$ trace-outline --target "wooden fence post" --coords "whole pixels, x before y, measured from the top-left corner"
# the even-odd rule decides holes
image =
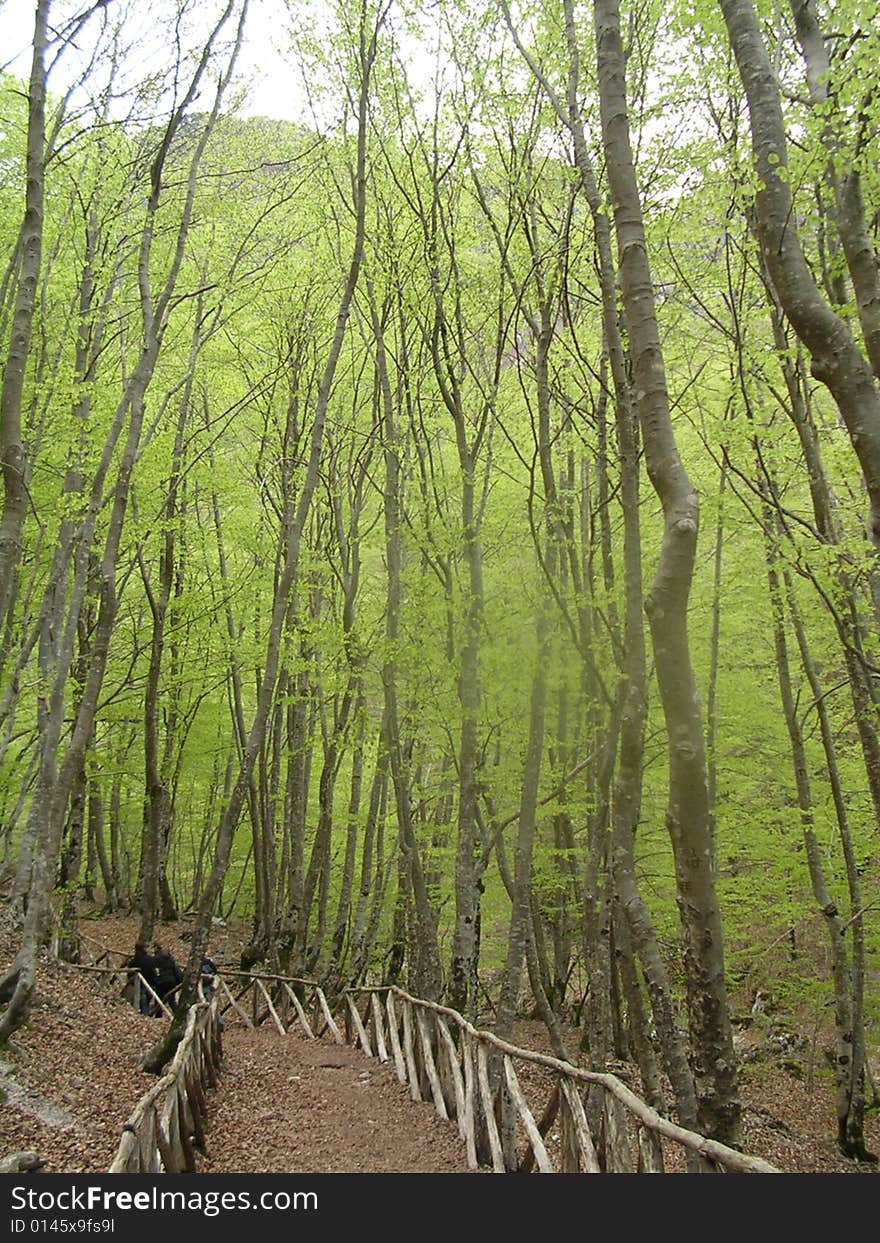
[[[386,1010],[388,1022],[388,1030],[398,1081],[402,1084],[407,1084],[407,1073],[400,1041],[396,1008],[392,989],[389,989],[386,999]]]
[[[416,1009],[416,1018],[423,1054],[423,1060],[430,1087],[435,1110],[442,1119],[448,1122],[449,1118],[433,1054],[430,1033],[428,1029],[427,1020],[421,1008]]]
[[[419,1081],[419,1073],[414,1054],[411,1003],[406,999],[402,1004],[404,1037],[403,1046],[411,1097],[415,1101],[422,1101],[422,1096]]]

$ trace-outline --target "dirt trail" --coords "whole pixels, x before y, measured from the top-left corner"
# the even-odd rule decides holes
[[[250,1030],[230,1025],[224,1033],[224,1065],[221,1083],[211,1102],[206,1156],[199,1169],[206,1173],[392,1173],[396,1172],[467,1173],[464,1145],[454,1124],[444,1122],[435,1115],[432,1104],[413,1102],[390,1068],[354,1049],[319,1039],[310,1041],[291,1032],[284,1037],[266,1027]]]
[[[245,1029],[235,1014],[227,1014],[224,1069],[219,1090],[208,1094],[211,1112],[207,1158],[198,1162],[204,1172],[465,1172],[465,1154],[455,1126],[439,1121],[430,1104],[414,1104],[390,1068],[324,1039],[312,1042],[292,1033],[282,1038],[266,1024],[256,1031]],[[123,1124],[139,1098],[156,1081],[139,1069],[142,1057],[156,1039],[162,1024],[141,1016],[116,993],[102,990],[95,979],[44,961],[41,966],[30,1021],[2,1056],[0,1091],[0,1157],[20,1151],[38,1151],[46,1173],[105,1171],[116,1153]],[[878,1166],[848,1162],[835,1150],[833,1077],[824,1065],[800,1079],[770,1058],[747,1057],[744,1048],[741,1072],[745,1149],[790,1173],[878,1173]],[[93,942],[127,950],[138,933],[135,917],[115,917],[86,925]],[[518,1021],[514,1041],[523,1047],[549,1052],[546,1030],[538,1022]],[[540,1113],[549,1091],[537,1072],[523,1068],[520,1079],[534,1109]],[[234,932],[218,927],[210,949],[217,961],[235,961]],[[163,926],[163,939],[178,958],[186,957],[189,925]],[[11,962],[17,945],[14,931],[0,908],[0,962]],[[865,1120],[868,1148],[880,1152],[880,1113],[872,1111]],[[634,1074],[629,1085],[639,1090]]]

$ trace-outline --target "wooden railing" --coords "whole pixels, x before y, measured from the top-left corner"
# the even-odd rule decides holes
[[[663,1173],[676,1164],[674,1149],[682,1150],[685,1167],[709,1172],[777,1173],[774,1166],[679,1126],[652,1109],[614,1075],[587,1071],[543,1054],[516,1047],[486,1031],[476,1029],[454,1010],[413,997],[397,987],[355,989],[345,994],[347,1037],[368,1056],[393,1062],[398,1080],[408,1086],[412,1100],[431,1100],[439,1117],[455,1121],[466,1147],[468,1166],[490,1163],[495,1173],[536,1168],[543,1173]],[[549,1081],[549,1097],[538,1121],[528,1103],[514,1064],[541,1068]],[[517,1130],[526,1142],[521,1157],[512,1152],[508,1136]],[[555,1140],[547,1142],[555,1123]]]
[[[127,999],[139,1010],[141,997],[145,993],[149,998],[154,1012],[170,1018],[180,985],[160,996],[140,972],[125,965],[131,957],[123,951],[106,946],[81,933],[80,939],[81,961],[75,964],[58,958],[59,965],[66,968],[92,974],[105,989],[110,990],[121,984],[123,991],[127,983],[133,986]],[[206,1001],[205,977],[200,976],[198,983],[198,1000]]]
[[[109,1173],[196,1173],[196,1151],[205,1152],[206,1089],[216,1086],[222,1057],[221,1028],[217,1000],[215,996],[210,1003],[200,1003],[190,1008],[185,1033],[169,1069],[139,1101],[123,1128],[123,1134]]]
[[[336,1021],[321,987],[313,980],[250,972],[233,980],[220,977],[218,995],[224,1013],[235,1013],[250,1028],[269,1021],[282,1036],[295,1024],[309,1040],[328,1033],[336,1043],[349,1043],[382,1062],[393,1062],[399,1081],[407,1086],[413,1101],[431,1101],[439,1117],[457,1123],[471,1169],[486,1163],[497,1173],[537,1168],[541,1172],[670,1172],[677,1167],[706,1172],[777,1173],[772,1165],[677,1125],[648,1106],[615,1075],[584,1070],[550,1056],[522,1049],[470,1025],[457,1011],[413,997],[397,987],[360,988],[343,993]],[[516,1071],[518,1062],[542,1071],[549,1087],[546,1103],[536,1119]],[[502,1121],[505,1106],[522,1138],[521,1155],[513,1153]]]
[[[337,1017],[315,980],[252,972],[217,975],[213,1001],[191,1008],[186,1034],[168,1073],[143,1097],[128,1120],[111,1172],[195,1172],[195,1151],[204,1151],[205,1089],[216,1084],[220,1061],[220,1032],[223,1021],[239,1020],[250,1029],[269,1022],[282,1037],[295,1027],[309,1040],[328,1035],[336,1044],[351,1043],[369,1057],[393,1064],[398,1080],[407,1087],[413,1100],[431,1102],[439,1117],[455,1123],[465,1144],[468,1167],[488,1166],[495,1172],[588,1173],[661,1173],[687,1169],[703,1172],[777,1173],[775,1166],[684,1128],[657,1113],[613,1074],[588,1071],[545,1054],[520,1048],[468,1023],[456,1010],[411,996],[395,986],[352,989],[341,995]],[[524,1067],[531,1067],[530,1079],[540,1078],[547,1099],[542,1112],[534,1111],[520,1078]]]
[[[167,1073],[141,1098],[123,1128],[123,1135],[109,1173],[196,1173],[196,1152],[205,1153],[206,1090],[217,1085],[220,1068],[223,1016],[240,1018],[249,1028],[270,1020],[282,1036],[294,1022],[307,1038],[314,1039],[328,1033],[337,1044],[345,1043],[322,989],[313,981],[288,977],[243,973],[216,977],[216,991],[210,1002],[191,1007],[184,1036]],[[120,969],[90,966],[82,969],[94,971],[113,970],[118,973]]]
[[[295,1025],[309,1039],[320,1037],[328,1033],[335,1043],[343,1044],[344,1040],[323,990],[315,980],[261,973],[218,974],[218,999],[221,1015],[237,1015],[247,1027],[255,1027],[269,1020],[281,1036]]]
[[[128,983],[132,986],[131,995],[127,998],[136,1009],[140,1009],[141,994],[146,994],[158,1012],[167,1017],[171,1017],[172,1011],[141,973],[131,968],[106,966],[98,964],[72,964],[61,961],[60,965],[65,968],[93,975],[97,978],[99,983],[108,990],[112,991],[116,985],[121,985],[123,990]]]

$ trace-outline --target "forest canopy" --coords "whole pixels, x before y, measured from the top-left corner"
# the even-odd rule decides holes
[[[25,1021],[41,948],[55,924],[70,943],[81,904],[138,911],[145,942],[159,922],[189,911],[196,921],[180,1012],[191,1000],[213,918],[245,917],[252,930],[242,964],[320,980],[327,990],[394,981],[509,1035],[518,1010],[536,1009],[558,1054],[595,1068],[631,1057],[651,1105],[727,1144],[741,1141],[733,1020],[761,995],[823,1029],[833,1055],[839,1146],[864,1157],[863,1121],[872,1086],[865,1048],[878,1040],[880,753],[880,274],[876,7],[860,1],[665,5],[653,0],[482,4],[288,0],[275,16],[296,121],[248,112],[248,33],[256,0],[155,0],[146,27],[134,4],[36,0],[29,65],[0,76],[0,322],[3,490],[0,517],[0,862],[21,948],[0,982],[0,1039]]]

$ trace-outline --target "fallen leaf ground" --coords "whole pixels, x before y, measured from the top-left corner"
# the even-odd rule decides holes
[[[311,1042],[291,1033],[284,1037],[268,1027],[250,1031],[230,1016],[224,1032],[224,1070],[219,1090],[212,1095],[204,1172],[363,1172],[465,1172],[464,1149],[454,1125],[439,1121],[429,1104],[413,1102],[390,1068],[327,1040]],[[16,1036],[13,1047],[0,1053],[0,1156],[36,1149],[47,1172],[99,1172],[109,1168],[127,1115],[153,1081],[140,1070],[139,1061],[161,1030],[160,1021],[141,1016],[119,997],[107,993],[91,977],[45,962],[40,972],[30,1023]],[[833,1143],[833,1082],[820,1072],[807,1084],[771,1061],[746,1063],[742,1077],[745,1148],[788,1172],[877,1172],[877,1166],[858,1165],[839,1156]],[[134,938],[135,921],[118,918],[83,928],[97,940],[128,952]],[[540,1071],[522,1070],[521,1079],[536,1116],[541,1113],[549,1088]],[[217,961],[233,961],[235,937],[231,930],[217,928],[210,950]],[[186,924],[162,927],[162,938],[178,957],[186,956]],[[517,1043],[532,1048],[547,1047],[539,1024],[522,1022],[516,1032]],[[866,1128],[869,1148],[880,1152],[880,1116],[871,1113]],[[14,942],[8,927],[0,929],[0,961],[9,962]]]

